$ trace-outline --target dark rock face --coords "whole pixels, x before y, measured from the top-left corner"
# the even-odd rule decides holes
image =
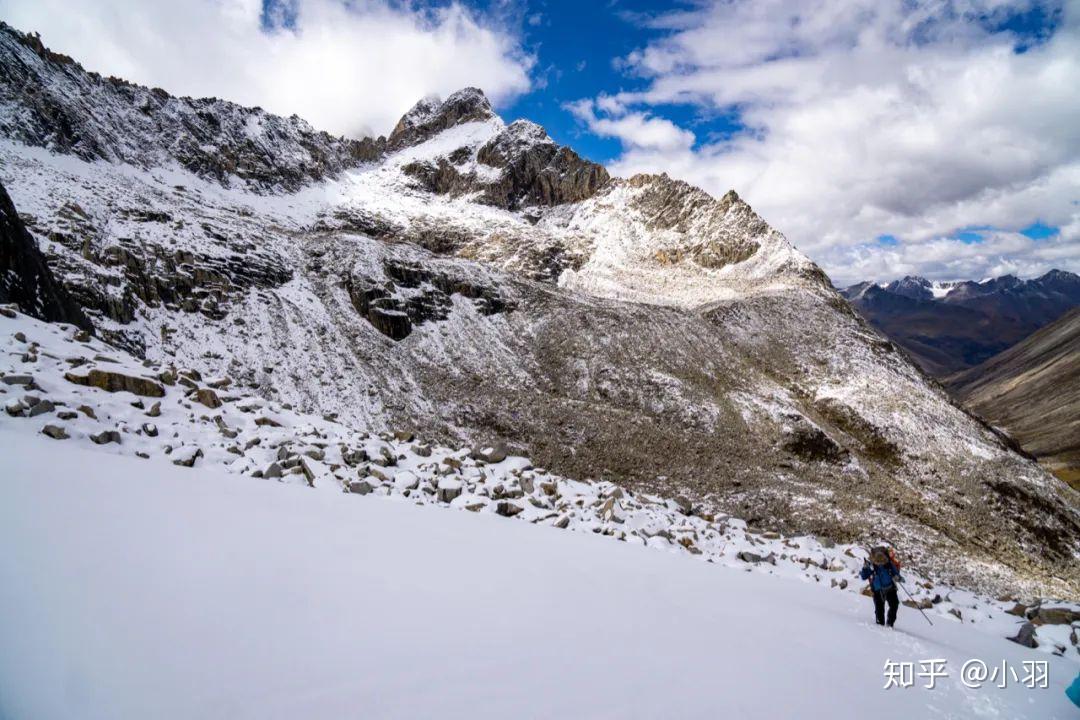
[[[16,303],[23,312],[46,321],[71,323],[87,330],[92,330],[92,325],[80,307],[53,275],[34,239],[24,226],[5,188],[0,184],[0,303]]]
[[[479,202],[513,210],[532,205],[551,206],[582,201],[596,194],[611,178],[602,166],[583,159],[570,148],[556,144],[539,125],[519,119],[477,150],[476,159],[480,164],[501,170],[500,178],[494,182],[479,179],[475,173],[461,168],[472,157],[469,148],[460,148],[445,157],[408,163],[401,170],[417,181],[418,187],[433,193],[457,195],[479,191]],[[394,149],[424,141],[438,132],[460,123],[495,117],[479,90],[467,89],[454,95],[441,105],[431,100],[422,101],[402,119],[390,140],[390,148]]]
[[[595,194],[611,177],[601,165],[584,160],[568,147],[556,145],[539,125],[523,120],[513,123],[479,150],[477,159],[480,163],[503,170],[500,180],[484,189],[483,201],[502,208],[515,209],[529,205],[551,206],[585,200]]]
[[[317,131],[297,116],[286,118],[216,99],[176,98],[159,89],[150,89],[86,71],[70,58],[47,50],[36,35],[25,35],[0,22],[0,103],[17,109],[0,117],[0,135],[26,143],[68,152],[86,160],[102,159],[147,168],[171,159],[198,175],[229,184],[234,177],[261,191],[276,188],[294,190],[311,181],[333,175],[350,166],[379,158],[386,147],[383,139],[348,140]]]
[[[469,87],[456,92],[442,102],[434,98],[425,98],[420,101],[408,112],[403,116],[389,136],[386,145],[389,150],[396,150],[424,142],[440,132],[463,123],[488,119],[495,115],[488,100],[481,90]]]
[[[429,322],[447,320],[452,308],[451,296],[456,294],[471,299],[477,311],[483,315],[491,315],[512,309],[512,304],[502,297],[495,288],[486,286],[463,275],[457,276],[448,271],[398,259],[388,259],[383,263],[384,281],[362,276],[350,276],[345,279],[345,286],[354,308],[380,332],[394,340],[401,340],[408,336],[416,326]]]

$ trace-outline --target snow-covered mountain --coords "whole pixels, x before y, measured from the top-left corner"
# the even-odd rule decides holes
[[[284,119],[219,101],[182,99],[95,75],[6,26],[0,32],[0,179],[60,281],[92,320],[98,336],[151,362],[176,363],[297,411],[334,418],[359,432],[412,431],[454,447],[502,441],[562,476],[614,482],[634,491],[679,496],[746,519],[751,529],[820,534],[836,541],[890,539],[927,572],[984,588],[1029,588],[1072,594],[1080,587],[1080,515],[1075,494],[961,409],[855,314],[819,269],[732,192],[719,199],[665,175],[614,178],[524,120],[506,125],[475,88],[417,104],[385,139],[344,140],[313,131],[297,118]]]
[[[1053,270],[1040,277],[1026,280],[1009,275],[978,281],[932,281],[914,275],[882,285],[864,281],[840,291],[868,321],[911,354],[924,370],[939,378],[970,368],[1009,348],[1080,304],[1080,276],[1065,271]]]

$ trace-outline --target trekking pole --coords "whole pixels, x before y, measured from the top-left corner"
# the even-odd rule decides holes
[[[918,602],[912,597],[910,593],[903,584],[898,581],[896,584],[900,586],[904,591],[912,602],[915,603],[915,607],[923,616],[931,626],[934,626],[932,622],[926,614],[918,604]]]

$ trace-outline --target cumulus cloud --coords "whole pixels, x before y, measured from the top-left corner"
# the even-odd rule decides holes
[[[614,135],[618,129],[604,125],[640,115],[661,124],[663,107],[684,103],[714,114],[736,111],[746,129],[730,138],[699,144],[628,144],[611,169],[621,174],[666,170],[719,194],[732,187],[840,282],[888,278],[911,271],[938,278],[977,277],[997,269],[1031,274],[1056,266],[1079,271],[1080,133],[1080,2],[1044,7],[1046,17],[1059,12],[1056,30],[1041,37],[1018,37],[1005,21],[1037,5],[1023,0],[726,0],[648,19],[648,25],[666,31],[656,41],[624,57],[619,67],[645,81],[643,90],[620,93],[577,108],[583,121],[596,131]],[[1064,228],[1058,238],[1034,242],[1015,232],[1037,220]],[[974,245],[948,239],[958,228],[989,225],[1002,231]],[[872,241],[884,233],[898,238],[899,246],[883,247]],[[678,127],[665,128],[675,138]]]
[[[430,93],[444,96],[464,86],[480,86],[498,104],[528,90],[533,58],[522,52],[512,31],[488,25],[457,1],[433,9],[387,0],[279,0],[264,17],[262,0],[86,0],[73,7],[69,0],[0,0],[0,15],[19,30],[40,32],[44,42],[53,49],[76,57],[86,68],[184,95],[219,97],[285,114],[299,114],[320,129],[347,135],[385,134],[410,106]]]
[[[663,153],[689,150],[695,142],[694,133],[680,128],[668,119],[652,117],[644,112],[626,112],[624,107],[607,97],[601,96],[597,101],[586,99],[568,103],[565,107],[594,133],[601,136],[615,138],[632,151],[655,151]],[[597,116],[598,107],[605,115]]]

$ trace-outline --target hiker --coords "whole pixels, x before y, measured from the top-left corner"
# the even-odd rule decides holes
[[[893,627],[896,619],[899,603],[897,591],[897,582],[902,582],[898,566],[890,551],[883,547],[872,548],[869,560],[865,562],[859,576],[864,580],[869,579],[873,595],[876,623]],[[888,603],[888,614],[886,619],[885,608]]]

